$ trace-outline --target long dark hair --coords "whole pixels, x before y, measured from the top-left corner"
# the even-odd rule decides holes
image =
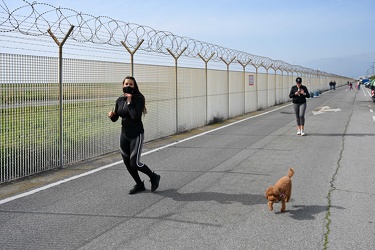
[[[134,88],[133,97],[135,97],[135,99],[142,98],[144,102],[144,107],[142,112],[144,116],[147,112],[147,107],[146,109],[145,99],[144,95],[140,92],[138,85],[134,77],[130,76],[126,76],[123,81],[122,84],[123,86],[124,84],[126,79],[129,79],[133,81],[134,83]]]

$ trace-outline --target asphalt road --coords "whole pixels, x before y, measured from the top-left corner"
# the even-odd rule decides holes
[[[293,107],[289,104],[237,118],[218,125],[199,129],[189,133],[146,144],[142,161],[162,176],[159,189],[154,193],[149,192],[150,184],[143,174],[148,191],[130,196],[127,191],[134,185],[117,154],[69,169],[70,175],[63,175],[61,171],[2,186],[0,205],[0,249],[205,249],[375,249],[375,191],[373,181],[375,174],[374,162],[375,116],[375,105],[371,102],[366,89],[348,91],[345,86],[308,100],[306,119],[306,136],[297,136]],[[281,204],[274,204],[274,211],[268,211],[265,189],[287,173],[289,167],[294,167],[292,198],[285,213],[279,212]],[[20,192],[13,192],[16,186],[28,186]]]

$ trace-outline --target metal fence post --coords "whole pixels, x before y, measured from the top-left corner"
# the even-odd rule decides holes
[[[265,66],[262,62],[262,66],[265,68],[266,72],[266,108],[270,107],[268,106],[269,98],[268,96],[269,92],[269,67]]]
[[[244,100],[244,112],[243,112],[245,115],[246,111],[246,100],[245,102],[246,98],[245,85],[246,74],[245,70],[247,65],[251,62],[251,59],[249,60],[245,63],[244,63],[239,60],[236,61],[243,67],[243,84]]]
[[[259,107],[258,94],[258,69],[260,66],[254,63],[250,62],[255,69],[255,82],[254,80],[255,88],[255,93],[256,105],[256,109],[257,111]]]
[[[207,126],[208,122],[208,61],[210,61],[214,55],[216,53],[212,53],[212,55],[207,59],[206,59],[198,53],[198,55],[205,63],[205,81],[206,95],[205,100],[206,98],[206,108],[205,123]]]
[[[72,24],[68,32],[65,36],[64,38],[60,43],[58,40],[54,35],[51,30],[52,29],[48,29],[48,32],[53,39],[55,41],[59,48],[58,73],[59,89],[59,168],[63,168],[63,115],[63,111],[62,113],[63,105],[63,94],[62,73],[62,49],[64,44],[71,33],[73,31],[74,27]]]
[[[274,77],[275,92],[274,90],[275,97],[275,106],[277,103],[277,73],[278,67],[274,67],[274,65],[271,65],[271,67],[274,71],[275,72]]]
[[[134,77],[134,55],[135,53],[139,48],[144,41],[144,39],[142,39],[137,45],[133,51],[131,51],[129,47],[126,45],[124,41],[121,41],[121,43],[126,49],[129,53],[131,58],[131,76]]]
[[[179,58],[182,54],[187,48],[186,46],[177,56],[173,54],[171,50],[167,48],[167,51],[172,55],[175,60],[175,81],[176,91],[175,95],[176,101],[176,133],[180,132],[179,131],[178,126],[178,85],[177,68],[177,62]]]
[[[234,61],[236,57],[234,57],[228,62],[221,57],[219,58],[226,64],[227,68],[227,79],[228,95],[228,114],[227,118],[231,117],[230,116],[230,94],[229,77],[229,65]]]

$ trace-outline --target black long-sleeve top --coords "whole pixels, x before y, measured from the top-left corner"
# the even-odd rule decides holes
[[[127,104],[127,98],[124,96],[120,97],[116,100],[115,111],[114,109],[115,114],[110,118],[113,122],[116,122],[120,116],[122,118],[121,122],[122,126],[122,133],[125,133],[125,136],[129,138],[138,136],[140,134],[144,133],[144,129],[143,124],[141,118],[142,118],[142,114],[145,104],[144,98],[140,97],[138,98],[134,98],[134,94],[131,103]]]
[[[294,94],[298,91],[298,87],[296,85],[292,86],[292,87],[290,91],[289,97],[293,99],[292,102],[295,103],[304,103],[306,102],[306,98],[310,98],[310,95],[306,86],[302,85],[301,84],[300,89],[303,89],[306,95],[302,95],[302,94],[298,96]]]

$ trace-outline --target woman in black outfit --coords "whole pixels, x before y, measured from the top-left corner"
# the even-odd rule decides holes
[[[128,76],[123,80],[123,89],[124,95],[118,98],[115,105],[115,110],[108,113],[108,116],[112,122],[116,122],[121,116],[121,122],[122,126],[120,138],[120,148],[122,157],[127,169],[134,180],[136,184],[129,192],[130,195],[145,190],[144,182],[141,180],[138,171],[139,171],[149,176],[151,184],[151,191],[153,192],[159,187],[160,176],[150,170],[148,166],[140,162],[142,148],[144,137],[144,127],[141,119],[147,112],[145,105],[145,99],[143,95],[139,90],[137,83],[134,77]]]
[[[304,128],[305,120],[306,102],[306,98],[310,98],[310,95],[308,90],[307,87],[302,85],[302,81],[301,77],[297,77],[296,80],[296,85],[292,86],[291,90],[290,91],[289,97],[293,99],[293,105],[296,117],[297,126],[298,132],[297,130],[297,135],[301,135],[303,136],[305,135]]]

